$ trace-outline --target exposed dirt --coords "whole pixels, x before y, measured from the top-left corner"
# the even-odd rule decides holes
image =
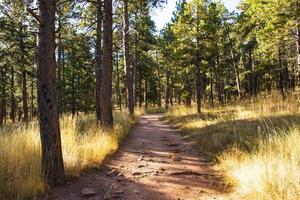
[[[123,144],[120,149],[101,170],[89,174],[82,177],[75,181],[60,187],[54,188],[47,194],[40,199],[45,200],[79,200],[83,199],[94,200],[112,199],[129,200],[169,200],[226,199],[219,191],[219,180],[211,169],[211,163],[207,162],[200,153],[195,150],[192,145],[183,139],[179,131],[160,121],[161,114],[154,114],[140,117],[139,123],[134,129],[129,137]]]

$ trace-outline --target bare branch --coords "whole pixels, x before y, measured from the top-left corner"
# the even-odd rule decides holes
[[[34,10],[28,7],[27,6],[27,11],[34,17],[36,21],[38,21],[40,25],[42,24],[42,20],[40,16],[35,13]]]

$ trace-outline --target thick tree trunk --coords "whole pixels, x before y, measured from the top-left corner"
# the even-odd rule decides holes
[[[126,84],[128,103],[128,108],[129,114],[130,116],[134,116],[134,102],[133,83],[133,68],[129,63],[129,28],[128,9],[128,0],[123,0],[123,46],[124,61],[124,65],[126,76]]]
[[[102,0],[98,0],[97,3],[97,22],[96,39],[96,45],[95,50],[96,48],[95,65],[96,85],[95,105],[96,109],[96,118],[99,123],[101,120],[101,102],[100,98],[101,92],[102,70],[102,26],[103,22],[102,7]]]
[[[104,3],[105,12],[104,23],[104,37],[103,60],[103,70],[102,74],[101,91],[100,99],[101,107],[101,119],[102,125],[108,128],[112,128],[113,126],[112,103],[112,32],[112,27],[113,23],[112,14],[112,0],[105,0]]]
[[[56,90],[55,77],[56,71],[55,48],[55,20],[56,0],[50,0],[44,1],[40,0],[39,3],[42,24],[40,24],[39,31],[38,60],[38,100],[39,110],[40,130],[42,150],[42,176],[46,183],[53,185],[57,185],[62,183],[64,178],[64,167],[62,155],[61,141],[59,121],[59,117],[56,102]]]

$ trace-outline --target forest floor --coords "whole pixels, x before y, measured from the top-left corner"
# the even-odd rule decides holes
[[[110,199],[131,200],[194,200],[225,199],[227,195],[222,193],[222,180],[212,168],[212,164],[204,158],[201,152],[198,151],[193,144],[186,141],[178,130],[161,121],[162,114],[151,114],[140,117],[139,122],[130,135],[121,146],[119,150],[100,170],[88,173],[76,180],[59,187],[53,188],[45,195],[39,199],[46,200],[79,200],[83,199],[94,200]]]

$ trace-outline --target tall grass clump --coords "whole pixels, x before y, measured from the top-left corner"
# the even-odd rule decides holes
[[[46,190],[46,186],[41,179],[41,149],[39,131],[37,122],[33,122],[26,125],[22,124],[12,125],[0,129],[0,199],[35,199],[38,194],[42,193]],[[66,116],[62,117],[61,122],[62,145],[63,151],[64,163],[67,176],[79,176],[81,172],[87,169],[97,167],[111,154],[117,150],[121,141],[128,133],[134,122],[126,113],[114,113],[115,125],[112,131],[107,131],[98,126],[94,118],[90,116],[76,117]]]
[[[225,152],[219,156],[219,163],[218,168],[225,172],[226,181],[230,184],[235,186],[235,192],[234,196],[238,199],[261,200],[291,200],[300,199],[300,133],[298,129],[293,129],[286,132],[278,132],[261,141],[256,149],[250,152],[241,151],[240,149],[234,148],[229,151]]]
[[[300,112],[299,95],[295,94],[288,95],[284,101],[279,94],[272,93],[270,94],[263,94],[255,98],[233,103],[229,105],[213,108],[205,107],[202,114],[197,114],[195,107],[188,108],[181,106],[174,107],[167,113],[166,118],[170,123],[174,123],[185,133],[187,138],[197,143],[199,147],[209,159],[216,161],[216,167],[224,176],[227,185],[233,186],[234,193],[232,199],[267,200],[285,200],[300,199]]]

